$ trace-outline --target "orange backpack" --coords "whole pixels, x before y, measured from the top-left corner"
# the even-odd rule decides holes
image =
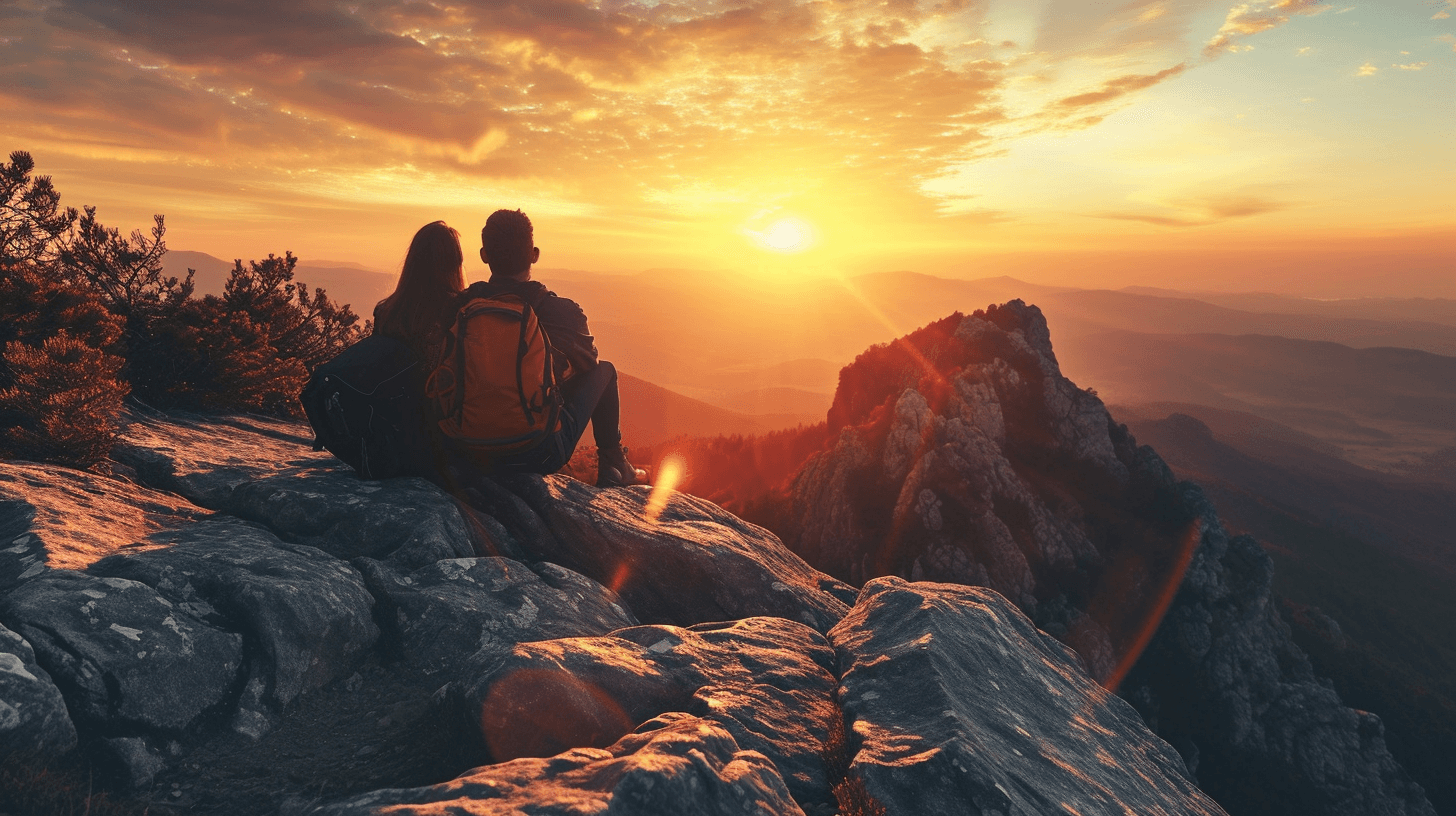
[[[517,294],[500,294],[469,298],[458,311],[441,364],[429,376],[425,393],[433,403],[440,431],[462,449],[487,460],[496,455],[523,451],[534,447],[558,429],[562,401],[553,365],[555,352],[539,322],[533,304]]]

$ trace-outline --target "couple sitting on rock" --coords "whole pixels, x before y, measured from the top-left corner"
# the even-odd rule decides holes
[[[568,463],[590,419],[597,448],[599,488],[645,483],[647,474],[630,463],[621,438],[617,372],[611,362],[600,360],[583,311],[576,302],[558,296],[532,277],[532,266],[539,258],[530,221],[522,211],[499,210],[489,217],[482,231],[481,257],[491,270],[490,280],[465,287],[462,251],[458,232],[440,220],[423,226],[412,239],[395,291],[375,307],[374,333],[399,340],[415,352],[430,374],[425,387],[427,427],[445,455],[446,467],[482,467],[493,473],[554,473]]]

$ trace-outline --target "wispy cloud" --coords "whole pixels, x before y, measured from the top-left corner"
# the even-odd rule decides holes
[[[1145,89],[1184,72],[1187,68],[1187,64],[1180,64],[1152,74],[1135,75],[1126,75],[1106,81],[1099,90],[1084,93],[1066,97],[1058,101],[1055,105],[1065,108],[1073,108],[1105,103],[1139,90]]]
[[[1235,6],[1229,11],[1223,24],[1203,48],[1205,57],[1212,58],[1226,52],[1241,50],[1237,44],[1242,39],[1287,23],[1295,15],[1314,15],[1331,9],[1317,0],[1265,0],[1261,2],[1248,2]]]
[[[1233,219],[1248,217],[1287,209],[1289,204],[1260,195],[1245,193],[1226,193],[1169,201],[1168,206],[1173,213],[1122,212],[1099,213],[1091,216],[1097,218],[1140,222],[1169,227],[1193,227],[1206,226]]]
[[[1379,69],[1370,62],[1366,62],[1357,69],[1356,76],[1361,77],[1371,76],[1377,73]]]
[[[1418,71],[1422,70],[1428,66],[1429,62],[1423,61],[1418,63],[1396,64],[1392,64],[1392,67],[1400,70],[1409,71]]]

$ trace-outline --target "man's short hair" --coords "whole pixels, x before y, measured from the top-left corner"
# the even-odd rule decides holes
[[[531,264],[531,252],[533,248],[533,229],[530,219],[520,210],[509,210],[501,209],[490,215],[481,233],[482,243],[492,275],[517,275],[529,268]]]

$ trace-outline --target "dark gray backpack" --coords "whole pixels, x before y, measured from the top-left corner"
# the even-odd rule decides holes
[[[315,450],[326,449],[355,469],[361,478],[371,480],[413,475],[431,476],[434,466],[428,437],[423,392],[424,371],[415,353],[401,341],[374,334],[356,343],[316,368],[299,396],[315,436]]]

